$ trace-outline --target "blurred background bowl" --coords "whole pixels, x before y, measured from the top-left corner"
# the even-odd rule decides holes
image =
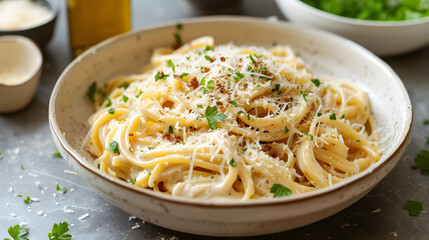
[[[414,20],[394,21],[376,21],[355,19],[336,15],[317,9],[299,0],[276,0],[278,7],[288,19],[292,22],[302,25],[325,30],[338,34],[358,43],[379,56],[389,56],[401,54],[409,52],[425,46],[429,43],[429,17]]]
[[[29,38],[21,36],[0,36],[0,113],[11,112],[19,110],[25,107],[31,101],[35,94],[41,75],[43,60],[42,54],[39,47]]]
[[[58,4],[56,0],[32,0],[35,2],[39,3],[43,6],[47,8],[52,14],[48,21],[42,22],[41,24],[24,28],[13,30],[0,30],[0,36],[11,35],[19,35],[27,37],[31,39],[37,43],[41,49],[44,49],[47,44],[51,39],[53,35],[55,23],[59,10]]]

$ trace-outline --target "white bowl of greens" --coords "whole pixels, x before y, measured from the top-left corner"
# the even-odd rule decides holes
[[[387,2],[394,3],[393,1],[383,0],[373,0],[369,1],[349,0],[340,1],[322,0],[315,1],[307,0],[276,0],[280,9],[290,21],[298,24],[326,30],[343,36],[360,44],[379,56],[389,56],[401,54],[416,50],[429,44],[429,4],[424,5],[425,1],[418,1],[400,0],[396,1],[396,5],[387,5]]]

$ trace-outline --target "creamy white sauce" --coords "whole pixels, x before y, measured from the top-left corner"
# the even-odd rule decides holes
[[[0,30],[15,30],[28,28],[43,24],[51,19],[54,13],[39,3],[28,0],[0,0]]]
[[[27,78],[28,80],[29,74],[24,71],[16,69],[0,69],[0,84],[11,85],[19,84],[25,82]]]

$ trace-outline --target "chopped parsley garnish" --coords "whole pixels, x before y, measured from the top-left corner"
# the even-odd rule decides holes
[[[284,185],[278,184],[272,184],[274,185],[270,188],[270,192],[274,194],[273,197],[275,198],[279,197],[283,197],[292,195],[292,191],[288,188],[283,186]]]
[[[146,168],[146,172],[147,171],[150,176],[151,174],[151,172],[149,168]]]
[[[303,133],[308,137],[309,137],[312,142],[313,140],[314,139],[312,135],[308,133]]]
[[[423,123],[423,125],[426,125],[424,126],[429,125],[429,120],[424,120]]]
[[[341,119],[344,119],[345,118],[345,114],[341,114],[343,115],[339,118]]]
[[[249,57],[252,62],[256,67],[257,65],[257,63],[252,56],[253,55],[249,55]]]
[[[86,94],[89,100],[94,103],[96,101],[94,97],[94,96],[96,92],[96,82],[93,82],[89,87]]]
[[[157,80],[166,79],[169,75],[167,74],[166,76],[162,71],[158,71],[155,76],[155,82],[159,81]]]
[[[245,153],[247,149],[246,148],[242,148],[241,151],[242,155],[243,154]]]
[[[124,94],[122,98],[125,103],[127,102],[129,98],[125,95]]]
[[[236,168],[237,166],[234,160],[235,159],[230,159],[232,160],[228,163],[233,167]]]
[[[230,104],[236,107],[238,107],[238,105],[236,101],[231,101],[233,100],[227,102],[231,103]]]
[[[205,111],[205,116],[200,117],[202,118],[206,118],[211,129],[217,129],[217,122],[223,122],[227,117],[225,114],[221,113],[216,114],[217,109],[216,105],[212,107],[208,106]]]
[[[237,112],[238,115],[243,114],[244,114],[244,111],[241,110]]]
[[[429,137],[426,137],[426,144],[429,144]]]
[[[132,148],[132,146],[131,147],[130,145],[129,150],[132,154],[134,151]]]
[[[129,182],[130,184],[135,185],[136,181],[136,178],[132,179],[130,179]]]
[[[25,203],[30,203],[32,201],[30,197],[28,195],[27,198],[23,200]]]
[[[203,108],[203,106],[201,104],[197,104],[197,108]]]
[[[319,117],[323,114],[319,112],[320,113],[317,113],[318,118]]]
[[[200,85],[204,86],[205,84],[205,80],[204,76],[201,80]]]
[[[308,96],[308,93],[302,93],[302,95],[305,101],[307,101],[306,97]]]
[[[180,47],[182,45],[182,41],[181,36],[177,33],[174,34],[176,41],[176,42]]]
[[[21,165],[21,169],[24,170],[24,167],[22,163]]]
[[[211,46],[207,45],[205,48],[205,51],[209,51],[213,49]]]
[[[170,60],[167,61],[168,67],[172,68],[172,70],[175,74],[175,67],[174,63]]]
[[[122,84],[117,87],[119,88],[124,88],[125,90],[129,87],[130,83],[126,82],[122,83]]]
[[[100,166],[101,166],[99,162],[97,165],[98,170],[99,168],[100,170]]]
[[[429,175],[429,151],[425,150],[421,150],[417,155],[414,160],[423,175]]]
[[[422,203],[420,201],[408,200],[406,205],[405,206],[406,210],[407,209],[410,216],[418,216],[423,209]]]
[[[207,83],[207,88],[210,89],[214,89],[214,82],[215,81],[211,80]]]
[[[22,197],[22,195],[20,194],[16,195],[19,197]]]
[[[179,23],[176,25],[177,30],[181,30],[183,28],[183,24]]]
[[[247,119],[250,120],[250,114],[248,112],[247,117]]]
[[[285,126],[285,130],[284,130],[286,134],[290,131],[289,130],[287,126]]]
[[[69,231],[68,223],[66,222],[61,222],[58,224],[54,223],[51,233],[48,233],[48,236],[49,240],[69,240],[73,237],[69,234],[66,233]]]
[[[105,106],[106,107],[108,107],[112,105],[112,102],[110,98],[108,96],[106,100],[107,100],[107,102]]]
[[[183,74],[179,75],[179,78],[184,78],[182,77],[187,76],[190,74],[188,73],[181,73]]]
[[[313,84],[317,87],[321,86],[320,85],[320,80],[316,78],[317,79],[311,79],[311,82],[313,82]]]
[[[148,150],[151,150],[155,148],[156,147],[148,146],[147,145]]]
[[[62,189],[59,185],[60,184],[57,184],[56,189],[58,192],[65,194],[67,192],[67,188],[63,187]]]
[[[109,146],[105,149],[113,153],[117,153],[118,151],[118,142],[114,140],[112,140],[109,144]]]
[[[334,113],[330,115],[330,120],[336,120],[336,114]]]
[[[276,91],[280,93],[280,88],[281,84],[275,84],[275,88],[271,90],[273,91],[271,92],[276,92]]]
[[[205,55],[205,59],[209,61],[211,61],[211,57],[207,55]]]
[[[173,128],[170,124],[169,129],[169,133],[172,134],[173,132]]]
[[[62,156],[59,151],[56,152],[52,154],[53,157],[57,157],[61,158]]]
[[[358,139],[357,141],[356,139],[356,142],[360,142],[362,141]]]
[[[136,98],[139,98],[143,92],[141,89],[140,89],[136,96]]]
[[[108,112],[110,114],[114,114],[115,113],[115,109],[113,107],[109,109]]]
[[[11,236],[13,240],[30,240],[24,236],[28,234],[28,228],[24,227],[22,227],[18,224],[14,226],[11,226],[8,230],[9,235]],[[5,240],[10,240],[6,238],[5,238]]]
[[[266,67],[261,67],[260,70],[261,72],[266,71],[269,69]]]
[[[234,76],[234,79],[237,80],[244,78],[244,74],[240,73],[241,72],[236,72],[236,76]]]

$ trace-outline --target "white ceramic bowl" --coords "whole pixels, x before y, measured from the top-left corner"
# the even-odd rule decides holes
[[[368,169],[332,187],[286,198],[243,202],[213,202],[177,198],[136,187],[101,172],[90,162],[92,158],[81,146],[89,128],[87,120],[93,110],[86,96],[86,91],[94,80],[100,87],[115,75],[135,73],[148,62],[154,48],[164,46],[171,46],[175,41],[173,37],[176,22],[134,32],[105,41],[80,56],[71,63],[62,74],[57,82],[52,94],[49,107],[49,118],[52,135],[65,160],[102,196],[120,208],[144,220],[163,227],[194,234],[224,236],[241,236],[258,235],[282,231],[305,225],[327,217],[347,207],[365,195],[384,177],[389,173],[404,152],[410,137],[410,127],[412,120],[412,108],[409,97],[401,81],[388,65],[367,50],[352,42],[329,33],[308,29],[283,22],[270,22],[264,19],[237,17],[208,17],[181,21],[184,27],[181,34],[185,42],[204,35],[213,35],[217,44],[232,41],[238,44],[246,44],[270,46],[275,43],[291,45],[320,77],[333,77],[359,85],[368,93],[377,122],[380,126],[383,152],[382,159]]]
[[[0,113],[11,112],[19,110],[26,106],[32,99],[36,91],[41,74],[43,59],[42,54],[38,46],[33,41],[28,38],[20,36],[4,36],[0,38]]]
[[[312,7],[298,0],[276,0],[278,7],[290,21],[298,24],[329,31],[338,34],[356,42],[365,47],[374,53],[380,56],[389,56],[401,54],[415,50],[429,44],[429,17],[415,20],[399,21],[378,21],[362,20],[344,17],[332,14]]]

